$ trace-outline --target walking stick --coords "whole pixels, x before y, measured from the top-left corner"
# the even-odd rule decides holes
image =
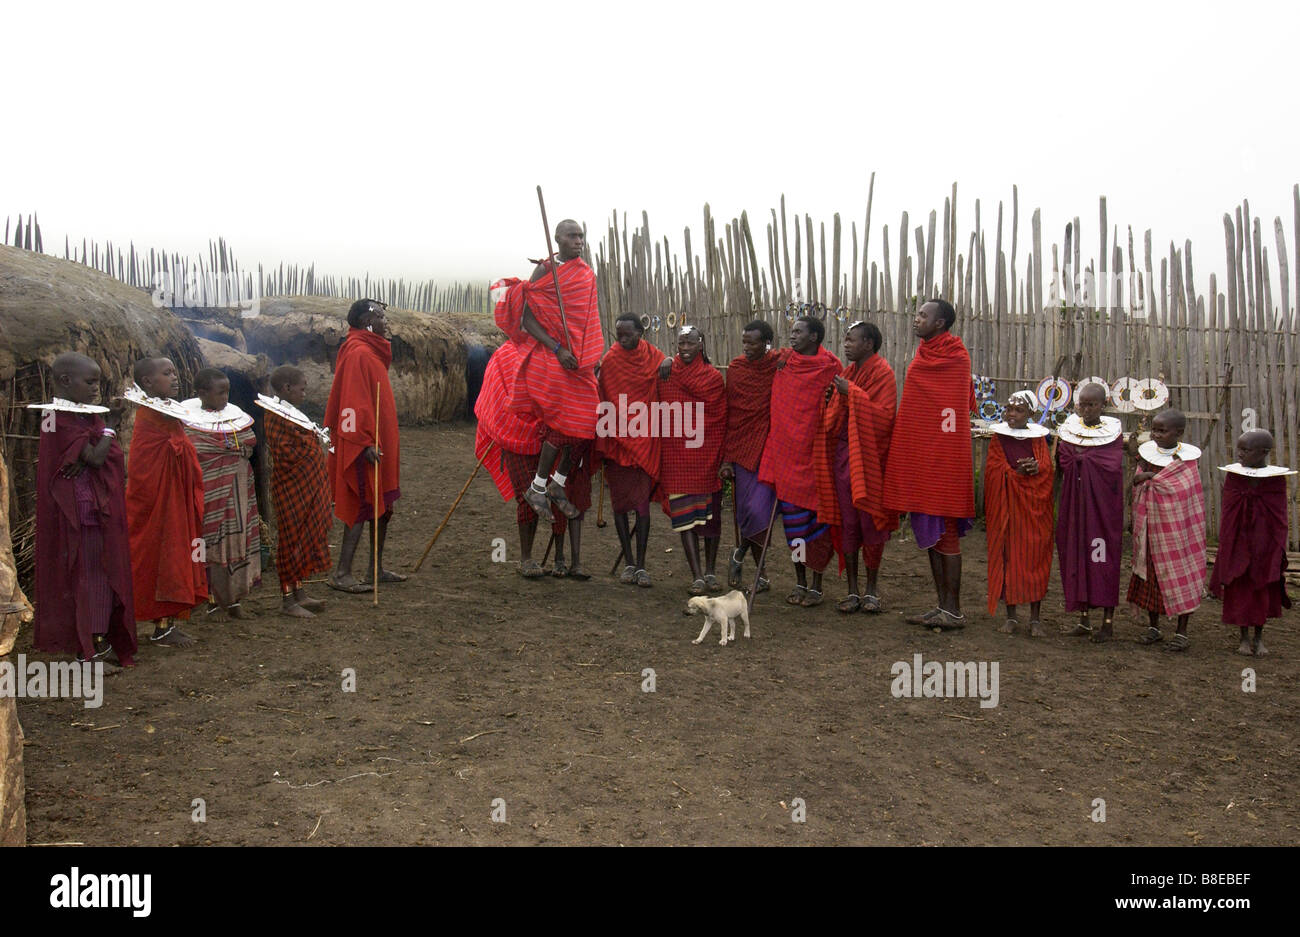
[[[603,508],[605,489],[604,467],[602,463],[599,475],[599,486],[598,507],[596,523],[597,528],[605,528],[606,522],[603,518]]]
[[[413,570],[418,572],[427,556],[457,507],[471,483],[487,457],[495,447],[495,442],[490,442],[453,503],[432,537],[426,546],[419,560]]]
[[[374,464],[374,511],[372,520],[374,561],[373,586],[373,606],[377,607],[379,603],[378,593],[379,589],[379,536],[380,514],[380,464],[377,460]],[[379,424],[380,382],[376,383],[375,414],[375,427],[374,438],[376,450],[382,456],[379,446]]]
[[[541,186],[537,185],[537,190],[546,239],[548,258],[552,260],[551,269],[556,295],[565,348],[572,352],[559,282],[557,265],[554,261],[554,253]]]
[[[747,598],[747,610],[752,611],[753,604],[759,580],[764,569],[771,538],[772,528],[774,526],[775,518],[780,501],[776,497],[774,491],[774,502],[765,539],[763,550],[758,559],[757,568],[754,584]]]
[[[543,559],[540,564],[544,567],[549,559],[552,547],[556,544],[557,535],[552,531],[548,544],[544,553]]]

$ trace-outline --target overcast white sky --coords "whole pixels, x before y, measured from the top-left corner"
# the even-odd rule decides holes
[[[1020,185],[1022,270],[1032,207],[1043,208],[1045,241],[1058,241],[1070,216],[1084,219],[1085,255],[1097,251],[1097,196],[1108,195],[1110,223],[1154,229],[1157,255],[1191,237],[1201,292],[1211,267],[1223,269],[1222,214],[1247,197],[1273,251],[1272,219],[1281,214],[1294,252],[1291,186],[1300,180],[1294,48],[1300,22],[1297,3],[968,3],[677,2],[584,4],[234,3],[78,3],[5,5],[3,144],[0,148],[0,213],[39,212],[48,250],[70,235],[197,253],[217,234],[228,238],[242,264],[315,261],[325,273],[470,279],[522,274],[543,248],[534,187],[544,185],[552,223],[572,215],[599,237],[612,209],[650,216],[651,230],[680,249],[683,225],[699,237],[703,202],[723,221],[747,208],[758,234],[782,192],[789,208],[828,222],[834,211],[861,224],[870,172],[877,172],[871,255],[881,260],[880,227],[907,209],[914,227],[959,183],[959,225],[967,231],[978,196],[990,223]]]

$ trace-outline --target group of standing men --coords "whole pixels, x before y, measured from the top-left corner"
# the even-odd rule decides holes
[[[813,316],[792,323],[789,348],[772,348],[773,329],[760,320],[743,327],[743,353],[728,364],[726,380],[709,360],[699,329],[683,325],[672,359],[644,340],[641,319],[628,313],[615,320],[615,343],[605,351],[593,271],[581,258],[583,229],[567,219],[557,227],[558,256],[538,264],[529,281],[507,280],[495,284],[497,322],[509,339],[490,359],[476,410],[479,422],[476,450],[505,499],[517,500],[523,576],[536,579],[545,573],[532,554],[538,517],[551,523],[558,542],[556,575],[590,579],[580,563],[580,519],[592,501],[591,478],[602,465],[620,544],[620,582],[647,587],[653,582],[646,561],[651,501],[658,501],[681,537],[693,595],[724,591],[717,570],[723,482],[734,479],[739,548],[728,559],[727,584],[739,586],[747,552],[756,558],[758,592],[770,587],[763,573],[778,512],[798,582],[785,601],[806,608],[823,603],[823,573],[837,554],[847,570],[849,594],[839,605],[841,612],[881,612],[876,579],[885,543],[905,512],[931,562],[939,602],[917,622],[960,628],[960,540],[975,517],[969,417],[974,404],[969,354],[950,330],[956,311],[942,299],[926,302],[913,323],[921,343],[898,402],[894,372],[881,354],[881,332],[871,323],[855,322],[844,335],[845,364],[823,346],[825,324]],[[563,528],[570,533],[571,563],[563,560]],[[866,585],[859,586],[858,552],[866,563]]]

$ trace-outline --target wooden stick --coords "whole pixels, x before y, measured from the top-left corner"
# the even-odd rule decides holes
[[[558,276],[558,266],[551,239],[551,235],[544,202],[541,186],[537,185],[537,192],[542,216],[547,247],[547,256],[551,261],[551,269],[553,281],[555,287],[564,344],[566,349],[572,352]]]
[[[604,467],[603,463],[599,473],[598,486],[599,484],[598,507],[596,523],[597,528],[603,528],[607,525],[603,517],[603,508],[605,489]]]
[[[373,606],[377,607],[379,603],[379,530],[381,514],[380,503],[380,464],[377,460],[374,464],[374,493],[372,526],[373,534],[374,563],[373,586]],[[376,450],[379,453],[379,426],[380,382],[376,383],[375,414],[375,427],[374,438]]]
[[[460,502],[471,483],[487,457],[493,450],[496,444],[491,441],[460,491],[458,495],[432,537],[425,547],[424,551],[415,567],[415,572],[419,571],[425,559],[429,553]]]
[[[747,597],[747,607],[751,612],[756,594],[757,587],[766,563],[767,554],[771,539],[772,529],[780,501],[773,492],[774,502],[766,534],[763,551],[758,558],[754,583]]]

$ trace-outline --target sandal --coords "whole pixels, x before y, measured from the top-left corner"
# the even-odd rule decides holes
[[[539,518],[547,524],[554,524],[554,516],[550,509],[549,501],[546,491],[538,489],[530,483],[522,496],[525,503],[537,514]]]
[[[1003,626],[997,629],[998,633],[1009,634],[1015,634],[1017,628],[1019,624],[1018,620],[1014,618],[1008,617]]]
[[[940,616],[932,624],[933,627],[937,627],[943,630],[959,630],[964,628],[966,623],[966,617],[963,615],[955,615],[945,610],[940,609]]]
[[[940,616],[941,611],[937,606],[925,612],[906,617],[905,621],[910,624],[920,625],[928,627],[932,625],[936,619]]]
[[[1045,637],[1046,633],[1041,626],[1041,621],[1038,619],[1031,619],[1029,622],[1029,633],[1031,637]]]
[[[861,611],[862,603],[860,595],[850,593],[836,605],[837,610],[842,613],[849,614]]]
[[[523,578],[530,579],[538,579],[543,578],[546,574],[540,563],[531,558],[521,563],[520,574]]]
[[[743,561],[737,560],[736,555],[737,550],[733,550],[728,563],[728,585],[734,589],[740,586],[743,567]]]
[[[1080,637],[1093,635],[1094,629],[1090,626],[1079,623],[1072,625],[1061,625],[1059,632],[1062,636]]]
[[[757,581],[757,587],[755,591],[755,594],[766,592],[770,590],[770,580],[765,578],[759,577]]]
[[[821,590],[811,589],[807,589],[806,594],[801,604],[802,607],[809,608],[819,606],[823,601],[823,594]]]
[[[696,596],[703,595],[707,592],[705,581],[704,579],[696,579],[690,587],[689,591],[691,595]]]
[[[640,569],[635,571],[635,584],[639,587],[648,588],[652,586],[651,578],[645,569]]]
[[[1190,643],[1188,636],[1182,633],[1175,633],[1166,645],[1164,650],[1172,652],[1183,652],[1189,649]]]
[[[723,590],[721,583],[715,574],[707,574],[704,578],[704,582],[707,590],[711,593],[721,593]]]
[[[872,595],[863,595],[861,598],[861,611],[870,614],[878,614],[882,612],[882,605],[878,596]]]
[[[805,596],[808,590],[805,586],[796,585],[786,597],[786,603],[790,605],[797,606],[802,605]]]
[[[575,565],[569,568],[567,575],[570,578],[580,581],[589,581],[592,577],[579,565]]]
[[[578,518],[581,513],[567,498],[563,488],[553,482],[549,482],[545,493],[547,498],[558,507],[565,517],[571,520]]]
[[[619,582],[625,584],[636,584],[636,571],[635,567],[631,565],[626,565],[619,577]]]
[[[557,558],[553,566],[551,574],[554,578],[564,578],[568,572],[568,568],[565,564],[562,558]]]
[[[371,587],[363,584],[355,580],[350,584],[344,582],[338,577],[332,574],[326,580],[327,586],[338,591],[350,594],[361,594],[371,591]]]
[[[1149,627],[1142,635],[1138,637],[1138,643],[1145,645],[1152,645],[1158,643],[1163,640],[1163,634],[1158,627]]]

